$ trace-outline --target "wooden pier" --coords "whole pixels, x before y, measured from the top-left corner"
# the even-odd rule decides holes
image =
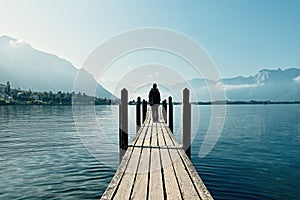
[[[139,124],[137,119],[137,134],[129,146],[125,146],[120,145],[120,165],[116,173],[101,199],[118,199],[122,200],[131,199],[136,199],[140,200],[147,199],[153,199],[157,200],[164,199],[213,199],[206,187],[193,166],[186,152],[190,152],[190,146],[184,150],[183,146],[178,143],[166,122],[166,114],[164,109],[160,109],[160,115],[159,122],[153,122],[151,118],[151,111],[149,107],[147,114],[145,111],[145,106],[143,106],[143,116],[144,122]],[[120,107],[120,112],[126,112],[127,104],[126,91],[123,90],[122,98],[126,100]],[[128,119],[124,120],[120,119],[120,144],[123,141],[124,134],[126,130],[122,130],[122,122],[128,123]],[[136,107],[140,106],[140,102],[138,102]],[[169,122],[173,127],[173,122]],[[123,126],[127,129],[128,125]],[[166,108],[165,104],[162,108]],[[168,113],[174,113],[172,111]],[[190,114],[190,111],[186,113]],[[169,108],[172,109],[171,105]]]

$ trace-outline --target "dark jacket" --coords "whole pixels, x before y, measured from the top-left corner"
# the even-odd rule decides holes
[[[152,88],[149,93],[149,103],[152,107],[153,104],[160,104],[160,99],[161,101],[160,97],[160,93],[158,89],[156,88],[157,89]]]

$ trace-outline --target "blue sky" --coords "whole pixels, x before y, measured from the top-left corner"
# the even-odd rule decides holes
[[[300,66],[300,1],[294,0],[230,0],[188,1],[131,1],[53,0],[0,0],[0,35],[6,35],[26,41],[34,47],[57,55],[68,60],[79,68],[88,56],[100,43],[117,34],[132,29],[146,27],[159,27],[171,29],[184,33],[195,40],[205,48],[217,66],[222,77],[230,77],[238,75],[251,75],[263,68],[287,68]]]

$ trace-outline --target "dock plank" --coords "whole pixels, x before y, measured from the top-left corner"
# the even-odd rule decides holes
[[[206,200],[212,200],[213,198],[200,177],[190,160],[187,156],[182,148],[179,148],[177,149],[180,157],[184,165],[192,180],[192,182],[196,189],[198,194],[199,194],[201,199]],[[171,131],[166,127],[164,127],[165,131],[169,133],[168,134],[172,140],[175,146],[181,146],[175,138]]]
[[[200,198],[196,188],[194,186],[189,173],[188,172],[178,152],[178,146],[174,145],[174,143],[173,139],[163,126],[162,128],[163,132],[165,137],[166,137],[166,141],[171,158],[175,171],[180,188],[182,193],[183,199],[198,199]],[[176,147],[177,148],[172,148],[172,147]]]
[[[163,171],[164,179],[165,186],[167,199],[182,199],[180,189],[178,185],[175,173],[170,156],[168,150],[166,146],[165,140],[163,134],[162,129],[158,127],[156,127],[156,132],[157,130],[158,136],[159,146],[161,146],[160,150],[160,154],[162,162]]]
[[[132,147],[130,148],[133,148],[131,157],[130,158],[128,162],[128,165],[124,174],[122,178],[121,182],[119,186],[118,191],[115,196],[114,199],[118,200],[118,199],[122,200],[125,199],[129,199],[131,194],[131,190],[134,184],[134,180],[136,175],[139,163],[141,152],[142,148],[138,148],[134,147],[137,146],[142,146],[144,141],[144,138],[147,132],[148,128],[149,127],[144,127],[139,137],[138,136],[135,146]]]
[[[158,143],[158,138],[157,134],[156,129],[152,129],[151,147],[151,159],[150,172],[149,191],[149,199],[152,200],[164,199],[164,191],[162,175],[162,167],[161,163],[159,150]]]
[[[135,182],[134,183],[133,191],[131,197],[131,199],[147,199],[148,192],[148,177],[150,165],[150,142],[152,130],[152,124],[149,124],[149,128],[146,132],[144,138],[144,142],[142,146],[143,147],[134,147],[137,148],[141,148],[141,156]]]
[[[132,146],[129,146],[116,172],[112,180],[104,193],[101,198],[102,200],[106,200],[113,199],[114,195],[115,195],[119,185],[121,181],[126,169],[130,158],[132,154],[133,148]],[[134,146],[139,138],[139,137],[143,130],[145,130],[146,126],[143,126],[137,134],[135,138],[133,139],[132,143]],[[149,120],[150,119],[148,119],[147,124]]]

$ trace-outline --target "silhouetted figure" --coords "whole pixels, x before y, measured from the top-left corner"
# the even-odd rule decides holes
[[[152,88],[149,93],[149,103],[152,109],[152,116],[153,122],[158,122],[158,108],[160,104],[160,93],[158,89],[157,90],[157,85],[158,84],[154,83]]]

